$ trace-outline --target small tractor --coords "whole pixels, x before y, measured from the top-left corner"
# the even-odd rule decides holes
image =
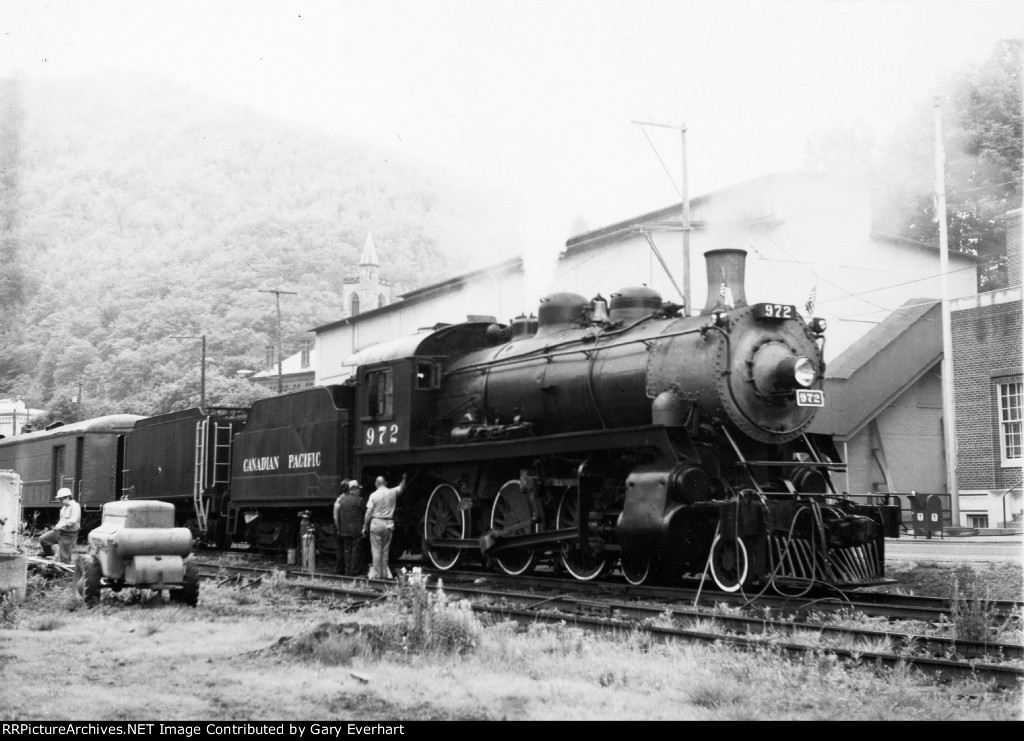
[[[189,528],[174,526],[175,506],[167,502],[148,500],[119,500],[103,504],[101,524],[88,534],[89,552],[76,560],[73,582],[75,590],[89,606],[99,602],[101,588],[108,588],[118,593],[125,587],[139,589],[168,590],[171,600],[193,606],[197,605],[199,588],[199,570],[191,555],[193,538]]]

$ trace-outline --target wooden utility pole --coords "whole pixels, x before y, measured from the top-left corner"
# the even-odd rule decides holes
[[[685,123],[677,125],[640,121],[631,122],[643,126],[652,126],[679,130],[681,135],[681,184],[679,190],[682,202],[682,222],[681,226],[682,236],[683,267],[682,294],[684,301],[683,316],[689,316],[693,314],[691,307],[690,233],[691,229],[690,216],[690,205],[688,195],[688,176],[686,136],[687,128]]]
[[[297,292],[286,291],[278,289],[260,289],[259,292],[274,293],[276,298],[277,318],[277,344],[278,366],[277,388],[278,394],[282,393],[283,387],[282,353],[281,336],[281,318],[280,297],[282,294],[291,295],[297,295]]]
[[[935,172],[936,216],[939,224],[941,295],[941,309],[943,352],[941,370],[942,377],[943,419],[947,488],[950,495],[951,527],[961,526],[960,519],[957,475],[958,461],[955,407],[950,304],[948,282],[949,273],[947,219],[944,174],[945,159],[941,127],[941,101],[936,97],[934,106],[935,114]]]

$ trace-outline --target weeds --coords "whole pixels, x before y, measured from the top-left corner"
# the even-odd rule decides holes
[[[294,657],[305,660],[312,660],[328,666],[349,665],[354,657],[368,655],[372,652],[365,637],[358,626],[322,623],[314,629],[288,642],[287,651]]]
[[[973,571],[961,565],[953,571],[951,597],[951,615],[956,639],[982,641],[992,639],[992,627],[997,617],[992,599],[988,589],[979,587],[973,578]]]
[[[467,601],[449,602],[440,583],[435,591],[427,590],[427,577],[418,567],[411,570],[402,569],[396,585],[389,594],[385,604],[378,609],[381,619],[378,625],[368,629],[371,641],[376,651],[408,654],[429,652],[463,654],[474,651],[479,643],[483,628]]]
[[[433,591],[427,589],[427,576],[416,568],[411,571],[404,570],[382,604],[365,610],[363,614],[371,621],[360,625],[321,623],[315,629],[287,642],[287,649],[290,654],[326,665],[347,665],[357,656],[381,655],[448,654],[461,655],[476,651],[482,634],[482,626],[466,601],[450,602],[441,588]]]
[[[45,632],[55,630],[61,628],[66,622],[62,619],[53,615],[49,615],[37,618],[29,622],[27,627],[31,630],[41,632]]]
[[[9,629],[17,628],[20,612],[20,608],[18,596],[14,590],[0,591],[0,628]]]

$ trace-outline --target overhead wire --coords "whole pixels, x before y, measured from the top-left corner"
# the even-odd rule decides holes
[[[845,297],[858,299],[874,307],[879,311],[894,312],[901,308],[912,307],[886,307],[864,298],[868,294],[900,286],[941,277],[942,273],[930,276],[854,293],[825,277],[802,261],[798,260],[769,235],[758,224],[754,228],[767,240],[780,250],[791,260],[810,272],[818,281],[822,281],[844,293]],[[953,191],[946,193],[947,203],[958,196],[1009,185],[1020,186],[1021,180],[1012,180]],[[645,127],[641,125],[641,130],[658,161],[680,199],[684,197]],[[847,213],[861,209],[845,208],[799,214],[788,214],[786,218],[790,220],[841,213]],[[920,196],[877,203],[873,207],[904,204],[934,198],[933,193]],[[675,282],[665,262],[647,233],[641,229],[640,233],[647,239],[674,286]],[[963,271],[976,269],[975,266],[945,272],[947,276]],[[764,257],[751,243],[747,245],[764,261],[773,259]],[[836,317],[840,320],[865,315],[872,312]],[[841,300],[837,298],[824,300],[821,304]]]
[[[858,299],[881,310],[890,310],[863,297],[857,296],[840,285],[830,280],[802,262],[796,261],[792,254],[791,254],[768,234],[759,225],[755,225],[755,229],[759,232],[762,237],[772,244],[806,270],[814,276],[817,280],[825,283],[835,288],[850,297]]]
[[[654,152],[656,157],[661,165],[672,184],[674,189],[682,201],[684,197],[672,176],[657,150],[653,142],[647,132],[645,127],[641,124],[641,129],[644,135]]]

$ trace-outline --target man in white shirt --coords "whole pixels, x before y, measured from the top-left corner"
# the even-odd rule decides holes
[[[59,544],[59,555],[53,560],[64,563],[71,563],[72,548],[76,540],[81,522],[81,509],[79,503],[74,501],[71,490],[65,487],[60,489],[54,497],[62,503],[59,522],[53,528],[42,535],[39,539],[39,544],[41,548],[41,556],[48,558],[53,557],[53,546]]]
[[[389,566],[389,553],[394,527],[394,514],[398,497],[403,492],[407,477],[404,473],[398,487],[389,488],[384,476],[376,477],[376,489],[370,496],[367,502],[363,531],[364,536],[369,535],[372,554],[372,563],[368,578],[393,579]]]

